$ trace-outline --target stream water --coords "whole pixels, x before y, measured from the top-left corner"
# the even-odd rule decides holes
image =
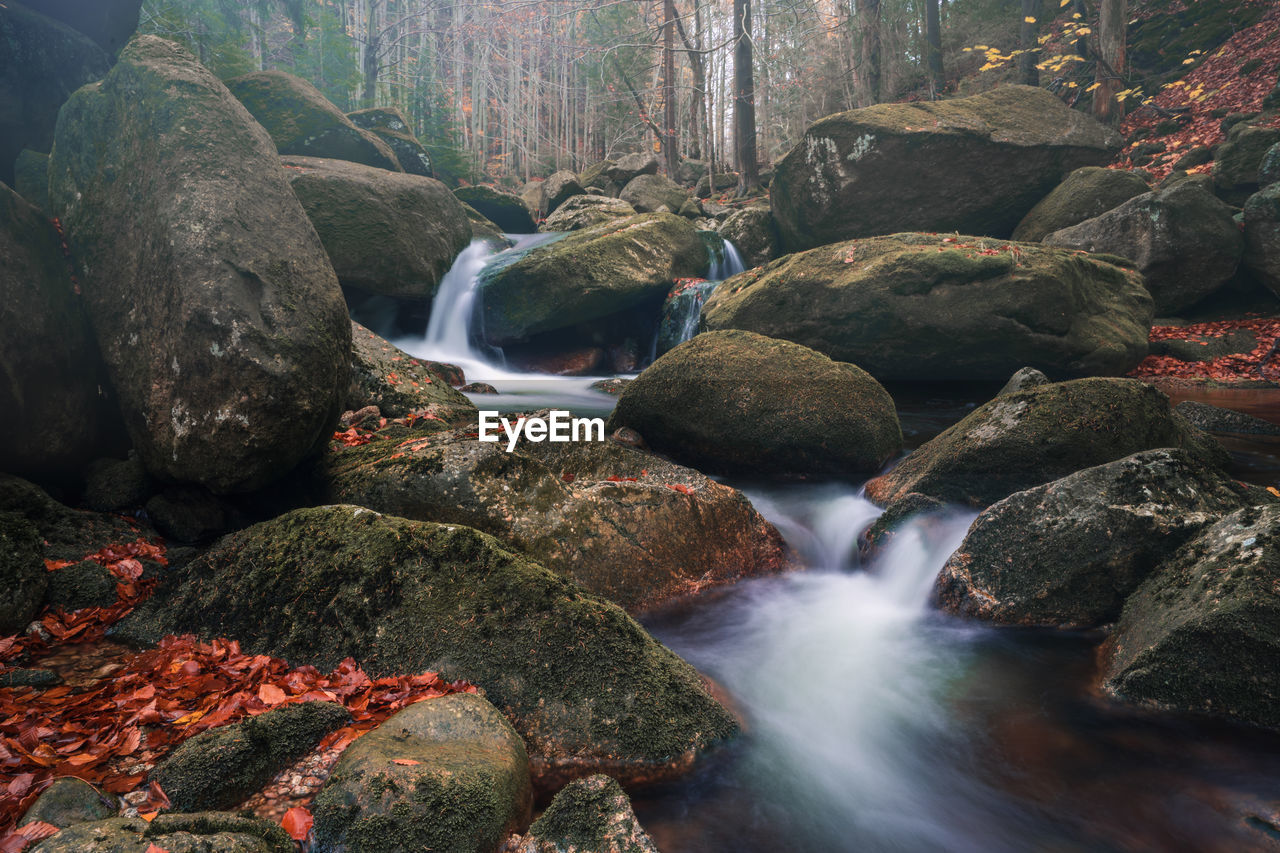
[[[664,853],[704,851],[1011,851],[1280,851],[1280,736],[1224,724],[1121,708],[1094,691],[1096,634],[996,629],[950,618],[929,606],[933,579],[974,518],[967,510],[912,525],[869,565],[857,560],[856,538],[879,514],[854,483],[766,486],[738,483],[759,510],[777,526],[807,569],[787,576],[744,581],[646,617],[648,630],[720,685],[747,725],[744,735],[685,780],[635,794],[636,813]],[[511,372],[477,341],[473,320],[479,270],[493,257],[474,246],[461,256],[441,288],[426,339],[396,342],[417,356],[464,364],[469,381],[489,381],[501,394],[471,397],[484,408],[525,409],[554,406],[592,415],[609,411],[614,399],[589,388],[596,377],[571,379]],[[909,448],[920,445],[993,395],[998,385],[892,386]],[[1242,438],[1231,445],[1239,477],[1270,485],[1280,480],[1280,441]],[[1207,399],[1280,421],[1280,392],[1242,392],[1242,399]]]

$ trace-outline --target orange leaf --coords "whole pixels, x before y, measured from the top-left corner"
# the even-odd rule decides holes
[[[259,688],[258,693],[258,697],[264,704],[271,705],[277,705],[282,703],[287,699],[287,695],[279,687],[264,682]]]
[[[682,484],[666,484],[667,488],[668,488],[686,495],[690,495],[694,493],[694,489],[689,486]]]
[[[305,841],[309,835],[313,824],[313,817],[309,810],[303,807],[292,807],[285,814],[281,821],[281,825],[290,836],[297,841]]]
[[[154,843],[150,843],[148,847],[143,853],[169,853],[169,851],[165,848],[160,847]]]
[[[419,761],[411,759],[398,758],[392,760],[392,763],[404,766],[416,766],[420,764]]]
[[[59,827],[46,822],[36,820],[20,828],[20,832],[33,842],[42,840],[56,834],[60,831]]]

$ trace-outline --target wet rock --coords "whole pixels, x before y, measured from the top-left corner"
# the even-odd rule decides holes
[[[456,694],[412,704],[348,747],[313,805],[317,845],[322,849],[344,850],[353,853],[380,853],[387,850],[443,850],[485,853],[495,850],[508,835],[528,824],[533,801],[528,756],[520,736],[491,704],[477,695]]]
[[[341,160],[306,157],[285,157],[286,176],[321,240],[342,286],[398,298],[429,300],[458,254],[472,241],[472,228],[460,203],[442,183],[428,177],[378,169]]]
[[[621,200],[630,204],[640,213],[649,213],[662,212],[664,208],[671,213],[677,213],[688,198],[688,192],[665,176],[653,174],[642,174],[628,182],[618,195]]]
[[[205,731],[185,741],[150,772],[149,780],[159,784],[177,811],[185,812],[230,809],[260,790],[278,773],[306,755],[329,733],[351,722],[351,715],[341,704],[314,701],[281,706],[265,713]]]
[[[1050,379],[1042,372],[1032,367],[1026,367],[1017,371],[997,393],[996,397],[1050,384]]]
[[[547,783],[604,771],[633,782],[683,773],[701,753],[736,733],[734,720],[705,690],[696,672],[650,637],[621,610],[520,556],[504,551],[496,540],[463,526],[407,521],[350,505],[298,510],[232,535],[186,567],[116,627],[117,638],[146,645],[179,628],[205,638],[232,636],[253,653],[266,653],[328,671],[350,655],[372,676],[430,671],[479,685],[526,741],[535,773]]]
[[[582,853],[658,853],[652,840],[639,824],[626,794],[614,779],[603,775],[595,775],[569,784],[558,792],[546,810],[512,849],[512,853],[561,853],[570,849]]]
[[[106,567],[95,561],[85,560],[48,573],[48,585],[43,600],[48,606],[60,608],[68,613],[87,607],[107,607],[117,602],[117,580]]]
[[[1180,447],[1198,461],[1225,469],[1230,459],[1219,444],[1174,413],[1167,395],[1138,380],[1093,378],[1051,384],[997,397],[910,454],[892,471],[867,483],[866,494],[874,502],[885,507],[914,491],[954,503],[985,507],[1016,492],[1050,482],[1085,468],[1109,462],[1148,449]]]
[[[398,172],[403,170],[391,148],[376,135],[358,127],[307,80],[281,71],[259,71],[227,80],[225,84],[269,134],[280,154],[341,160]]]
[[[196,486],[170,486],[147,501],[146,512],[158,531],[167,538],[183,542],[192,543],[206,541],[226,532],[233,522],[233,509],[206,489]]]
[[[619,187],[624,187],[635,178],[644,175],[656,175],[659,168],[659,161],[654,154],[641,152],[620,157],[616,162],[606,168],[604,173],[607,178]]]
[[[105,795],[88,783],[76,777],[68,776],[54,779],[24,814],[19,822],[19,827],[38,821],[48,823],[61,829],[77,824],[112,818],[118,811],[114,798]]]
[[[1218,195],[1230,204],[1239,205],[1260,189],[1260,168],[1269,149],[1280,142],[1280,128],[1255,126],[1247,122],[1243,122],[1231,128],[1227,133],[1227,140],[1216,148],[1213,169],[1213,184]]]
[[[537,227],[526,203],[520,196],[500,191],[488,186],[477,185],[453,189],[455,197],[470,206],[495,223],[506,233],[519,234],[536,233]]]
[[[605,429],[628,426],[639,431],[656,451],[696,467],[717,472],[802,476],[854,477],[876,472],[903,447],[893,400],[878,382],[855,365],[837,362],[803,346],[740,330],[703,333],[663,355],[626,387]]]
[[[84,494],[85,503],[93,510],[101,512],[118,512],[141,506],[152,493],[152,483],[141,463],[135,455],[126,459],[99,459],[90,464],[86,472]]]
[[[1264,188],[1280,181],[1280,141],[1268,148],[1260,164],[1258,178],[1260,188]]]
[[[79,90],[62,112],[50,175],[50,198],[66,229],[96,337],[133,444],[148,472],[159,479],[201,484],[218,493],[251,491],[275,481],[327,441],[348,383],[350,326],[343,298],[327,256],[288,183],[270,139],[218,80],[173,42],[142,35],[131,42],[103,83]]]
[[[422,143],[413,135],[409,122],[397,107],[378,107],[349,113],[347,117],[358,127],[371,132],[389,146],[405,172],[426,177],[435,177],[430,154]]]
[[[935,589],[943,607],[952,612],[996,623],[1087,628],[1115,620],[1128,596],[1181,545],[1226,514],[1252,504],[1280,501],[1260,488],[1246,486],[1179,450],[1160,449],[1139,453],[1114,462],[1084,470],[1035,488],[1015,493],[984,510],[939,575]]]
[[[570,198],[556,208],[555,212],[548,216],[538,230],[546,232],[557,231],[575,231],[611,222],[617,219],[636,215],[636,209],[626,202],[618,199],[603,196],[579,195]]]
[[[26,669],[21,668],[6,670],[0,677],[0,687],[11,688],[19,688],[24,687],[40,689],[51,688],[63,683],[63,679],[56,673],[51,670],[43,669]]]
[[[906,104],[882,104],[826,117],[808,128],[798,145],[779,162],[770,197],[785,248],[794,251],[853,238],[911,230],[1004,236],[1070,171],[1084,166],[1103,165],[1120,149],[1120,137],[1044,90],[1021,86],[1005,86],[968,98]]]
[[[635,448],[641,450],[648,450],[648,446],[642,435],[635,430],[628,427],[619,427],[610,434],[610,440],[623,446]]]
[[[1230,209],[1196,181],[1188,180],[1166,189],[1139,195],[1107,213],[1043,237],[1044,245],[1115,255],[1133,260],[1142,276],[1147,290],[1151,293],[1157,315],[1163,316],[1183,310],[1216,291],[1234,275],[1244,250],[1244,242]]]
[[[495,387],[487,383],[479,382],[473,382],[459,388],[460,392],[478,394],[495,395],[499,393]]]
[[[1243,217],[1245,248],[1241,265],[1272,292],[1280,297],[1280,182],[1271,185],[1250,197],[1245,204]]]
[[[585,191],[574,173],[570,171],[563,170],[554,173],[544,182],[543,189],[545,200],[545,210],[548,215],[552,214],[564,203],[573,197],[583,195]]]
[[[49,580],[42,559],[42,541],[38,528],[25,518],[15,512],[0,512],[0,636],[16,634],[24,630],[40,608]]]
[[[1162,356],[1170,356],[1181,361],[1198,362],[1210,361],[1228,355],[1242,355],[1250,353],[1258,347],[1258,339],[1253,331],[1246,329],[1236,329],[1217,336],[1197,336],[1186,339],[1171,338],[1151,342],[1151,355]]]
[[[160,814],[149,823],[141,818],[115,818],[76,824],[30,848],[31,853],[144,853],[154,845],[174,853],[296,853],[296,844],[279,825],[269,821],[219,812],[206,812],[191,814]]]
[[[904,526],[913,521],[921,518],[940,515],[947,510],[948,504],[942,500],[912,491],[900,498],[886,508],[859,537],[859,552],[866,557],[884,549]]]
[[[747,268],[760,266],[781,255],[780,243],[772,213],[767,206],[754,205],[733,211],[716,230],[719,234],[734,245],[741,254]]]
[[[1012,234],[1014,240],[1029,242],[1040,241],[1052,233],[1081,223],[1113,209],[1135,197],[1149,192],[1150,188],[1144,179],[1135,173],[1099,167],[1084,167],[1071,173],[1024,217]]]
[[[471,225],[473,240],[484,240],[493,246],[502,249],[509,248],[513,245],[511,241],[505,234],[503,229],[473,208],[462,202],[458,203],[462,205],[463,211]]]
[[[566,351],[546,353],[513,354],[508,356],[509,362],[520,369],[529,372],[565,376],[587,376],[604,372],[607,355],[602,347],[584,347]]]
[[[1126,701],[1181,711],[1213,714],[1263,726],[1280,727],[1280,596],[1280,505],[1240,509],[1210,527],[1179,550],[1129,598],[1114,631],[1102,650],[1102,678],[1105,691]]]
[[[848,242],[791,255],[724,281],[704,307],[703,320],[709,329],[743,329],[805,345],[836,359],[856,364],[879,380],[1004,379],[1028,364],[1056,376],[1120,374],[1132,369],[1146,356],[1152,308],[1141,277],[1116,258],[1094,257],[1033,244],[1011,244],[974,237],[918,234],[902,234]]]
[[[0,515],[15,513],[35,526],[44,545],[43,554],[44,559],[79,561],[111,544],[126,543],[153,537],[154,531],[119,516],[70,509],[54,500],[38,486],[16,477],[0,474]],[[144,568],[153,564],[143,559]]]
[[[448,421],[471,417],[476,407],[461,393],[450,386],[450,378],[463,379],[459,370],[457,376],[448,378],[433,370],[431,362],[424,362],[401,350],[353,320],[351,385],[346,398],[346,407],[354,411],[376,405],[381,415],[391,418],[402,417],[412,412],[427,412]]]
[[[612,378],[600,380],[594,383],[590,387],[594,390],[599,391],[616,397],[621,394],[626,387],[632,380],[620,377],[612,377]]]
[[[1269,421],[1244,413],[1195,401],[1188,400],[1179,403],[1174,410],[1193,425],[1205,431],[1261,435],[1280,435],[1280,426]]]

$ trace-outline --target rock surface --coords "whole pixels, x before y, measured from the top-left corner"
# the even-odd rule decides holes
[[[17,157],[14,164],[14,179],[13,188],[30,204],[40,210],[47,211],[50,207],[48,192],[48,171],[49,155],[33,151],[25,148]]]
[[[762,205],[753,205],[732,212],[717,229],[719,234],[734,245],[741,255],[747,269],[762,265],[780,256],[781,250],[777,227],[770,209]]]
[[[425,147],[413,134],[408,121],[397,107],[377,107],[349,113],[348,117],[356,126],[372,133],[388,145],[405,172],[426,177],[435,177],[430,154]]]
[[[1243,217],[1245,247],[1242,262],[1243,267],[1253,274],[1272,293],[1280,297],[1280,182],[1269,186],[1250,197],[1245,204]]]
[[[656,156],[651,153],[641,152],[622,156],[605,167],[604,173],[607,178],[619,187],[624,187],[633,179],[642,175],[656,175],[659,168],[659,162]]]
[[[61,829],[77,824],[114,817],[117,811],[116,800],[100,792],[90,784],[76,777],[61,777],[53,780],[24,814],[19,822],[19,827],[38,821],[48,823]]]
[[[495,223],[507,233],[518,234],[532,234],[538,229],[527,205],[519,196],[481,185],[453,189],[455,197],[470,206]]]
[[[141,818],[119,818],[76,824],[28,849],[32,853],[145,853],[158,847],[171,853],[296,853],[296,844],[279,825],[269,821],[218,812],[189,814],[160,814],[149,822]]]
[[[38,529],[25,518],[15,512],[0,512],[0,637],[22,632],[40,609],[48,583],[48,574],[45,570],[42,557],[42,540]]]
[[[538,230],[546,232],[573,231],[609,223],[617,219],[636,215],[637,210],[625,201],[604,196],[580,195],[569,198],[547,217]]]
[[[216,492],[250,491],[277,479],[327,440],[348,383],[351,324],[328,257],[289,185],[270,139],[225,87],[175,43],[144,35],[131,42],[103,83],[80,90],[63,110],[50,175],[50,197],[66,231],[90,311],[90,319],[132,441],[148,471],[162,479],[201,483]]]
[[[900,234],[843,243],[788,256],[725,281],[705,304],[702,316],[709,330],[743,329],[805,345],[840,361],[856,364],[879,380],[1004,379],[1022,366],[1034,366],[1055,377],[1126,373],[1146,357],[1152,308],[1140,276],[1113,258],[1097,258],[1031,244],[1010,244],[973,237],[914,234]]]
[[[543,185],[546,214],[551,214],[572,197],[583,195],[585,191],[582,185],[578,181],[577,175],[571,171],[563,170],[554,173],[547,178]]]
[[[628,797],[615,780],[602,774],[572,782],[560,790],[544,812],[512,849],[510,853],[560,853],[571,850],[577,853],[658,853],[656,846],[637,820]]]
[[[771,202],[785,248],[795,251],[838,241],[909,230],[1008,236],[1020,221],[1069,171],[1085,166],[1105,164],[1120,147],[1120,137],[1046,91],[1024,86],[1005,86],[972,97],[910,104],[882,104],[826,117],[810,127],[796,147],[779,162],[771,189]]]
[[[1099,167],[1085,167],[1072,172],[1024,217],[1012,234],[1013,240],[1034,242],[1042,240],[1051,233],[1074,226],[1114,209],[1134,197],[1149,192],[1150,188],[1144,179],[1135,173]]]
[[[640,213],[650,213],[661,212],[664,208],[671,213],[678,213],[688,198],[688,192],[665,176],[653,174],[641,174],[630,181],[623,187],[619,195],[621,200],[630,204]]]
[[[474,415],[476,408],[463,394],[451,387],[446,378],[432,370],[430,363],[418,359],[353,321],[352,326],[352,359],[351,384],[345,403],[346,410],[357,411],[368,406],[377,406],[382,416],[390,418],[402,417],[412,412],[425,413],[450,421]]]
[[[1261,435],[1280,435],[1280,425],[1245,413],[1190,400],[1186,400],[1176,405],[1175,411],[1196,427],[1206,431]]]
[[[102,48],[108,55],[113,56],[119,52],[133,35],[138,25],[142,0],[27,0],[22,4],[33,10],[68,25],[87,36]]]
[[[1251,195],[1260,189],[1260,168],[1269,149],[1280,141],[1280,128],[1254,126],[1247,122],[1241,122],[1228,131],[1227,140],[1216,148],[1212,174],[1215,190],[1228,203],[1240,205]]]

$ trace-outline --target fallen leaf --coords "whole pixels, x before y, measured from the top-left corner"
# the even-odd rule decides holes
[[[421,762],[411,759],[398,758],[392,760],[392,763],[404,766],[418,766]]]
[[[287,811],[281,821],[281,825],[294,841],[305,841],[309,836],[313,823],[313,816],[307,808],[294,806]]]

